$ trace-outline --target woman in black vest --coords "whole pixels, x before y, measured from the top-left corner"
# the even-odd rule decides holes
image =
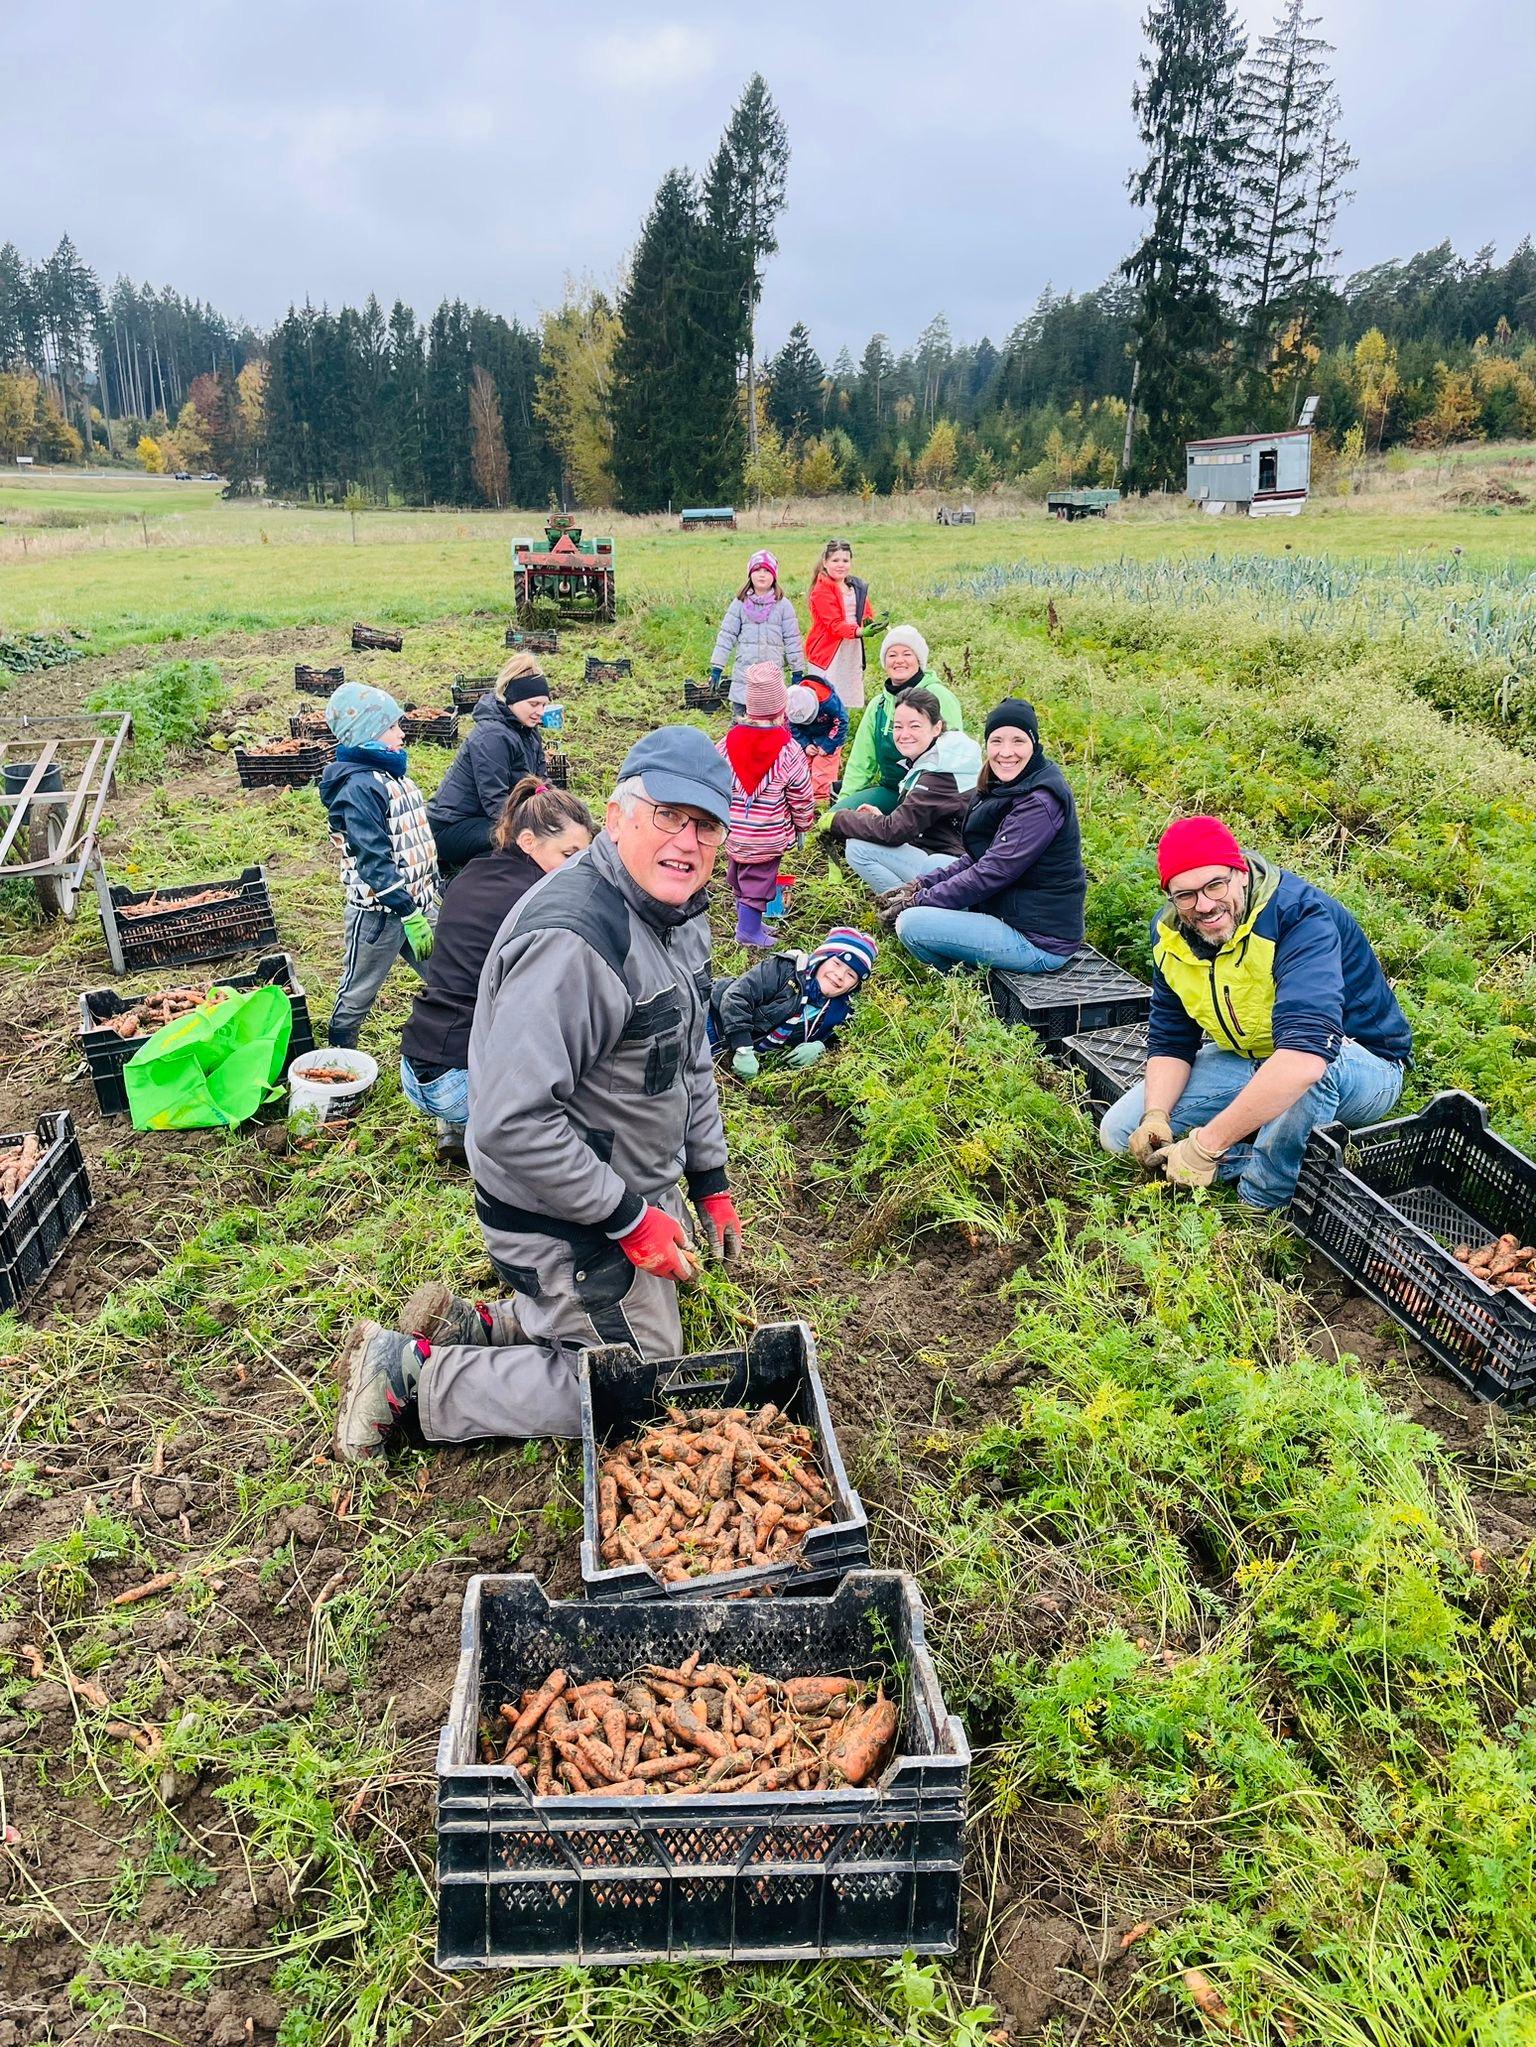
[[[460,1160],[468,1109],[468,1045],[481,972],[491,946],[508,914],[533,885],[591,843],[595,826],[581,801],[533,776],[523,776],[509,792],[494,828],[490,853],[471,861],[447,888],[438,917],[423,990],[417,994],[402,1036],[401,1077],[403,1092],[415,1106],[437,1119],[440,1156]]]
[[[1063,968],[1083,941],[1086,880],[1075,800],[1062,771],[1042,753],[1034,706],[1012,697],[999,704],[985,722],[985,762],[961,828],[965,851],[960,859],[881,898],[881,918],[918,960],[944,970],[959,965],[1048,973]]]

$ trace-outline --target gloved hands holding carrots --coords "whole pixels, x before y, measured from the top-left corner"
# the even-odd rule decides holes
[[[638,1223],[618,1239],[619,1247],[638,1269],[679,1283],[694,1280],[701,1269],[701,1261],[692,1249],[684,1226],[672,1216],[654,1205],[647,1205]]]

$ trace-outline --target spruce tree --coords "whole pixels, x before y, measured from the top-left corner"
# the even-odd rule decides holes
[[[1243,243],[1237,269],[1237,288],[1245,303],[1247,394],[1255,426],[1272,410],[1275,386],[1299,360],[1311,337],[1301,311],[1327,273],[1331,252],[1327,247],[1340,201],[1346,154],[1337,135],[1337,111],[1327,59],[1333,47],[1315,32],[1319,19],[1303,14],[1305,0],[1287,0],[1273,27],[1252,53],[1242,75],[1248,142],[1243,182]]]
[[[386,409],[393,485],[410,504],[427,503],[425,451],[426,441],[425,406],[425,349],[422,335],[412,309],[397,299],[389,317],[389,370],[383,400]]]
[[[824,405],[823,385],[826,372],[803,322],[795,322],[784,345],[768,366],[768,412],[773,425],[786,440],[805,437],[820,430]]]
[[[762,76],[754,72],[733,112],[705,181],[704,218],[714,244],[709,260],[712,285],[717,277],[735,303],[720,306],[720,319],[729,320],[733,338],[746,358],[747,453],[755,459],[757,448],[755,317],[761,297],[763,264],[777,250],[776,221],[784,205],[789,159],[788,132]]]
[[[1146,163],[1128,180],[1134,203],[1150,213],[1142,241],[1123,267],[1138,292],[1133,373],[1122,460],[1123,473],[1144,485],[1182,485],[1185,469],[1182,444],[1188,435],[1209,430],[1222,388],[1215,359],[1229,332],[1222,282],[1238,251],[1243,135],[1238,75],[1245,48],[1231,0],[1155,0],[1142,25],[1150,45],[1132,101],[1147,154]],[[1134,450],[1138,423],[1143,446]]]
[[[700,396],[716,359],[714,337],[701,331],[697,280],[703,234],[692,175],[676,168],[664,176],[641,232],[619,308],[621,330],[613,356],[613,470],[623,506],[630,511],[649,511],[710,496],[716,482],[721,423]]]

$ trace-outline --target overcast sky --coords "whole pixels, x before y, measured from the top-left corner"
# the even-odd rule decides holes
[[[613,280],[663,172],[676,162],[703,168],[745,77],[761,68],[786,120],[793,151],[788,200],[764,294],[762,339],[770,350],[799,316],[826,358],[882,329],[899,349],[941,308],[958,339],[1003,338],[1049,280],[1058,291],[1089,289],[1109,275],[1136,233],[1124,182],[1138,150],[1128,110],[1145,0],[633,0],[572,0],[568,33],[552,0],[54,0],[44,7],[0,6],[0,233],[36,259],[67,230],[105,283],[123,271],[265,326],[306,295],[318,304],[404,297],[423,316],[448,295],[529,319],[558,300],[567,272]],[[1491,240],[1502,255],[1536,224],[1536,3],[1524,0],[1314,0],[1332,42],[1347,135],[1361,163],[1341,229],[1346,271],[1451,239],[1464,254]],[[1255,35],[1268,27],[1272,5],[1242,8]]]

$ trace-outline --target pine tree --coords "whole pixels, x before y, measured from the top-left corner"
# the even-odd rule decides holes
[[[1214,359],[1229,330],[1221,282],[1239,247],[1239,181],[1243,152],[1238,73],[1245,49],[1230,0],[1155,0],[1142,24],[1152,49],[1139,60],[1142,73],[1131,102],[1148,152],[1146,163],[1128,182],[1135,205],[1151,212],[1142,241],[1122,268],[1138,290],[1134,363],[1121,469],[1147,484],[1182,484],[1184,438],[1210,421],[1220,389]],[[1132,468],[1137,423],[1143,426],[1143,449]]]
[[[1293,292],[1295,339],[1291,360],[1289,419],[1294,423],[1302,399],[1301,380],[1309,360],[1316,353],[1320,303],[1330,292],[1339,250],[1333,240],[1339,209],[1352,195],[1344,182],[1357,163],[1342,135],[1342,114],[1337,98],[1330,91],[1317,114],[1315,147],[1310,168],[1307,212],[1300,262]]]
[[[754,72],[733,111],[705,182],[704,217],[717,243],[715,268],[737,297],[731,327],[745,353],[748,454],[757,456],[755,316],[761,297],[763,265],[777,251],[776,222],[784,204],[789,160],[788,132],[762,76]]]
[[[700,393],[716,356],[714,336],[701,333],[696,279],[703,233],[692,174],[676,168],[664,176],[641,232],[619,308],[621,331],[613,354],[613,466],[621,503],[630,511],[647,511],[709,497],[718,484],[721,420],[711,415]]]
[[[769,418],[783,439],[802,438],[820,427],[823,412],[825,369],[813,346],[807,326],[798,321],[792,326],[785,344],[767,368]]]
[[[425,383],[425,473],[429,502],[461,505],[471,502],[469,400],[470,360],[467,307],[459,300],[441,303],[429,326]]]

